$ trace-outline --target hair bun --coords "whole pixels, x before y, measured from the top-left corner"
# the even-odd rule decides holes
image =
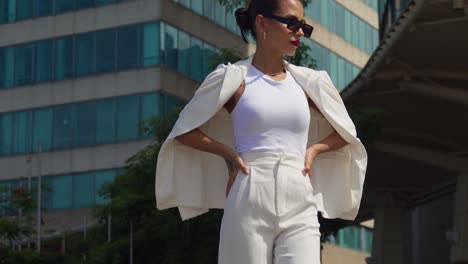
[[[249,16],[248,9],[246,8],[240,8],[235,11],[235,15],[237,23],[242,31],[247,30],[249,27]]]

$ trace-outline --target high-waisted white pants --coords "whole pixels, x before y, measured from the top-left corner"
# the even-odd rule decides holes
[[[240,169],[227,197],[221,226],[218,264],[320,264],[320,235],[316,204],[313,199],[312,188],[308,175],[303,176],[302,171],[304,167],[304,157],[287,153],[274,153],[248,152],[241,155],[245,163],[250,169],[249,175],[244,175]]]

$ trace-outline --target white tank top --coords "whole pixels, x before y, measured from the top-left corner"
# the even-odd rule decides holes
[[[249,69],[245,78],[245,90],[231,113],[233,125],[236,150],[239,153],[250,151],[273,152],[286,152],[299,154],[304,156],[305,154],[308,137],[308,131],[310,119],[310,114],[306,97],[303,90],[287,70],[286,74],[286,78],[280,81],[276,81],[261,72],[252,65]]]

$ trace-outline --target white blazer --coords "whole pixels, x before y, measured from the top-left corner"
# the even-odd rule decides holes
[[[225,201],[225,189],[228,179],[228,170],[222,157],[187,146],[174,139],[177,136],[197,128],[215,140],[235,148],[231,116],[223,106],[234,94],[245,77],[254,56],[250,55],[248,59],[239,61],[234,64],[220,65],[208,75],[180,114],[171,132],[161,147],[157,161],[155,190],[157,206],[160,210],[178,206],[183,221],[207,212],[211,208],[223,208]],[[324,218],[338,218],[354,220],[359,210],[367,164],[367,152],[357,136],[355,127],[347,112],[341,97],[326,72],[296,66],[285,61],[286,68],[316,105],[323,115],[311,108],[311,120],[309,130],[308,147],[327,137],[335,130],[350,144],[338,150],[319,154],[313,162],[313,169],[310,178],[318,208]]]

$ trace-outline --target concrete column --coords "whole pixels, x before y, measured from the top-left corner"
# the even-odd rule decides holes
[[[374,234],[372,254],[368,261],[369,264],[388,264],[403,263],[403,254],[402,231],[402,209],[400,208],[380,207],[375,210],[375,217]]]
[[[456,264],[468,263],[468,174],[458,176],[455,197],[454,223],[454,227],[453,244],[451,250],[451,263],[458,263]]]

